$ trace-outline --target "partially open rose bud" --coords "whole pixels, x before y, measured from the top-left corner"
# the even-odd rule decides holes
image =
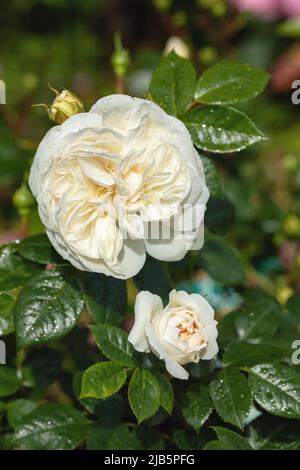
[[[214,317],[214,311],[210,304],[199,294],[187,294],[186,292],[173,290],[169,296],[169,303],[164,309],[160,297],[144,290],[137,295],[135,306],[135,323],[128,338],[138,352],[152,352],[165,361],[168,372],[175,377],[181,379],[187,379],[190,374],[180,365],[192,362],[198,362],[202,359],[207,360],[211,359],[218,353],[218,346],[216,340],[218,334]]]
[[[53,102],[50,106],[47,106],[49,118],[58,124],[62,123],[67,119],[72,116],[79,113],[84,112],[84,107],[82,102],[75,94],[70,91],[65,89],[60,93],[53,89],[57,95]]]

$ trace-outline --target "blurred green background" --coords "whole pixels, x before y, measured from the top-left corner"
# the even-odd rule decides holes
[[[55,95],[48,87],[48,82],[56,89],[67,88],[76,93],[83,101],[87,110],[99,97],[115,92],[115,81],[110,61],[114,46],[114,31],[120,31],[124,45],[131,53],[131,63],[126,80],[126,92],[136,96],[146,96],[151,73],[157,64],[170,38],[175,36],[183,41],[176,53],[190,56],[199,73],[223,58],[241,61],[266,68],[272,76],[267,92],[262,97],[242,106],[269,137],[267,142],[239,154],[216,157],[225,196],[220,200],[210,199],[206,222],[217,218],[219,222],[214,229],[221,235],[228,232],[231,240],[242,252],[248,267],[248,284],[262,286],[276,296],[283,304],[299,289],[300,253],[300,138],[299,107],[291,103],[291,83],[300,77],[300,23],[296,21],[293,28],[286,27],[286,18],[269,19],[248,12],[238,11],[228,2],[220,0],[12,0],[1,5],[0,29],[0,78],[6,82],[7,94],[6,105],[0,105],[0,242],[22,237],[19,217],[11,199],[28,170],[36,148],[43,135],[52,125],[44,108],[32,107],[35,103],[51,103]],[[30,234],[42,231],[35,209],[30,216]]]

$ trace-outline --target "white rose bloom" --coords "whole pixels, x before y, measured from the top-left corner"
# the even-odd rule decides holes
[[[31,169],[29,181],[30,187],[37,200],[41,219],[46,228],[48,237],[59,254],[81,270],[98,272],[125,279],[137,274],[144,264],[146,252],[158,260],[173,261],[182,259],[188,250],[201,247],[203,243],[203,218],[209,194],[205,181],[202,162],[193,145],[186,127],[177,119],[168,115],[158,106],[150,101],[122,95],[113,95],[100,99],[88,112],[74,115],[58,126],[53,127],[46,135],[39,146]],[[168,237],[156,236],[165,230],[169,231]],[[183,217],[181,211],[182,207],[188,208]]]
[[[201,359],[208,360],[213,358],[218,353],[217,337],[218,333],[216,327],[217,323],[214,319],[214,310],[204,297],[198,294],[187,294],[186,292],[173,290],[169,296],[169,304],[164,308],[160,297],[147,291],[140,292],[137,296],[135,306],[135,322],[128,338],[138,352],[152,352],[165,362],[168,372],[173,376],[180,379],[187,379],[190,375],[181,365],[193,362],[197,363]]]

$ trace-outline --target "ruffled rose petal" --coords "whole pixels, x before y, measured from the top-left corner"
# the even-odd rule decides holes
[[[188,372],[177,362],[172,359],[166,352],[163,348],[161,343],[155,334],[151,324],[148,320],[146,323],[146,332],[149,343],[152,351],[161,359],[165,361],[167,371],[174,377],[183,380],[187,380],[189,376]]]
[[[132,344],[137,351],[142,352],[150,352],[149,344],[146,333],[146,322],[150,320],[155,313],[163,308],[162,302],[159,296],[152,294],[147,291],[142,291],[136,296],[135,309],[135,322],[133,327],[128,337],[128,341]]]

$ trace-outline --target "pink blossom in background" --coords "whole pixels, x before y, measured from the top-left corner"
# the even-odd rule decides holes
[[[300,0],[231,0],[231,2],[238,10],[243,11],[250,11],[259,16],[270,19],[274,19],[280,16],[300,16]]]
[[[291,16],[300,16],[300,0],[281,0],[281,6],[282,12],[284,15]]]
[[[241,11],[250,11],[259,16],[271,19],[278,17],[280,10],[280,6],[281,0],[232,0],[232,2],[237,9]]]

